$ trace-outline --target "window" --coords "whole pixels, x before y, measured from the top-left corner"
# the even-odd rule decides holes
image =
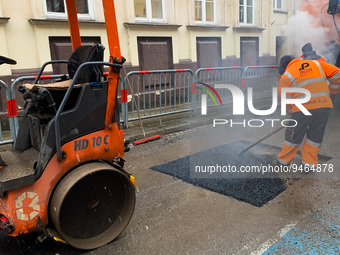
[[[282,4],[283,0],[273,0],[273,9],[276,10],[282,11],[283,7],[283,2]]]
[[[136,21],[157,22],[163,22],[165,21],[164,17],[164,13],[163,5],[164,7],[163,1],[165,0],[134,0],[134,4],[135,16]]]
[[[198,23],[207,24],[212,23],[216,22],[215,21],[214,0],[195,0],[195,22]]]
[[[50,18],[65,18],[67,17],[66,13],[67,13],[65,0],[45,0],[46,8],[46,16]],[[75,0],[79,19],[93,19],[92,8],[92,0]]]
[[[254,11],[253,0],[239,0],[240,3],[239,8],[239,20],[240,24],[249,25],[253,25],[254,21],[253,14]]]

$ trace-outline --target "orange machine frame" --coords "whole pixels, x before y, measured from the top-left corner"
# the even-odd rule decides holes
[[[110,62],[113,63],[114,61],[121,62],[122,58],[121,54],[119,38],[115,11],[114,0],[102,0],[103,4],[104,14],[107,34],[110,57]],[[79,30],[79,26],[76,7],[76,4],[74,0],[66,0],[67,11],[68,15],[69,25],[72,45],[73,51],[81,45],[81,39]],[[113,67],[109,67],[108,82],[108,95],[106,116],[105,123],[106,124],[113,122],[114,115],[114,111],[111,110],[115,108],[115,101],[117,90],[117,82],[119,77],[119,73],[113,72]]]
[[[0,200],[1,213],[8,218],[15,229],[8,235],[15,236],[39,230],[37,225],[38,219],[46,226],[49,221],[49,202],[51,195],[59,180],[69,171],[80,164],[87,162],[102,159],[100,160],[112,161],[114,157],[124,157],[124,132],[118,129],[117,125],[114,121],[116,98],[119,74],[110,66],[108,77],[108,92],[105,122],[105,128],[101,130],[79,138],[64,144],[61,149],[67,153],[67,158],[59,162],[55,154],[48,164],[40,178],[32,185],[6,192]],[[115,11],[114,0],[102,0],[103,4],[111,63],[119,63],[122,59],[120,49],[117,25]],[[73,50],[81,46],[81,42],[75,0],[66,0],[67,10],[72,44]],[[76,151],[75,150],[75,144],[79,145],[83,141],[87,140],[89,145]],[[96,143],[91,146],[92,142],[98,139],[103,142],[99,144]]]

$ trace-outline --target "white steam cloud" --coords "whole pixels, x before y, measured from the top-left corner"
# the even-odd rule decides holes
[[[302,47],[307,43],[311,43],[316,53],[320,55],[327,60],[325,61],[332,64],[336,63],[335,62],[335,54],[332,44],[330,47],[328,38],[329,28],[320,25],[320,16],[317,17],[313,16],[306,11],[296,11],[295,15],[289,18],[287,25],[283,29],[284,34],[289,38],[292,43],[292,53],[295,57],[299,58],[302,54]]]

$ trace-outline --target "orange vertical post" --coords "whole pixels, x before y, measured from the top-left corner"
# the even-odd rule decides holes
[[[66,5],[69,24],[70,33],[71,37],[72,47],[73,51],[79,47],[80,45],[81,47],[81,39],[80,35],[78,19],[77,14],[76,4],[75,0],[66,0]]]
[[[120,48],[119,37],[115,9],[114,0],[102,0],[103,4],[104,14],[109,48],[110,58],[110,62],[116,62],[115,59],[119,59],[118,61],[119,63],[122,59]],[[107,106],[105,124],[113,123],[114,119],[114,112],[116,101],[117,88],[118,86],[119,73],[113,71],[113,67],[109,67],[108,82],[108,91]]]
[[[116,16],[114,2],[114,0],[103,0],[103,4],[105,20],[107,33],[109,48],[110,52],[110,56],[121,58],[120,45],[118,31]]]

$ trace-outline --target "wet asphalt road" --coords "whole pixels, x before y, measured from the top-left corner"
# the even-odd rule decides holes
[[[53,255],[80,254],[205,254],[338,254],[340,235],[340,210],[339,197],[340,183],[339,178],[312,178],[313,174],[302,179],[293,178],[283,179],[285,189],[264,205],[258,206],[190,184],[178,178],[149,169],[151,168],[180,159],[193,153],[247,138],[249,131],[241,132],[237,129],[238,137],[232,132],[225,133],[222,129],[223,136],[212,138],[209,126],[190,131],[168,135],[157,141],[132,148],[126,155],[126,169],[135,176],[137,189],[137,202],[134,215],[126,230],[112,243],[92,251],[80,251],[63,244],[48,240],[41,244],[35,240],[35,235],[31,234],[16,238],[8,237],[0,233],[0,255],[35,254]],[[283,134],[279,134],[265,142],[280,147]],[[249,140],[255,140],[269,130],[257,131],[256,137],[250,136]],[[334,149],[326,147],[325,152],[334,157]],[[192,141],[199,137],[200,145]],[[336,169],[340,171],[339,164]]]

